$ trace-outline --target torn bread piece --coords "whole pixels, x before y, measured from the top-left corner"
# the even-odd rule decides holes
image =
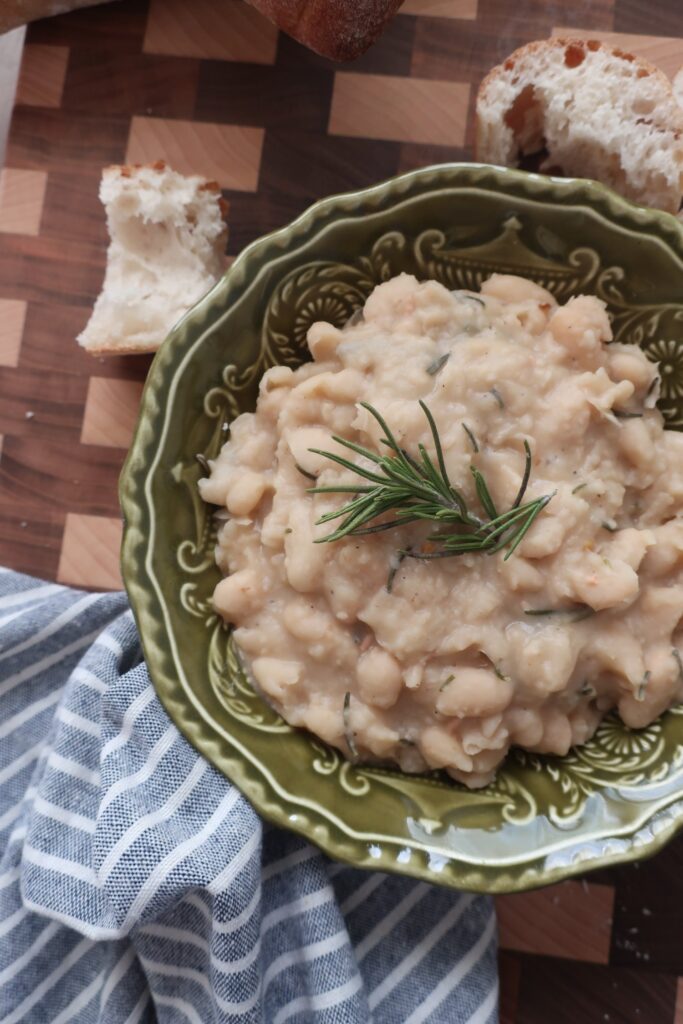
[[[218,185],[199,176],[184,176],[159,162],[150,166],[111,166],[104,169],[100,189],[100,198],[106,210],[110,239],[104,283],[90,319],[77,341],[94,355],[155,352],[177,320],[217,281],[224,269],[227,232],[224,216],[227,209]]]
[[[477,122],[476,149],[478,161],[515,167],[532,154],[543,154],[540,171],[596,179],[632,201],[674,213],[678,212],[683,192],[683,112],[665,75],[653,65],[633,55],[594,40],[551,39],[530,43],[515,51],[504,63],[492,69],[480,86],[476,105]]]

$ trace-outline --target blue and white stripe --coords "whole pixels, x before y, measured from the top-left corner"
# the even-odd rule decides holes
[[[6,1024],[128,1024],[157,1020],[171,1024],[257,1024],[419,1024],[493,1024],[498,1019],[494,916],[491,901],[380,873],[368,874],[334,863],[299,838],[264,825],[235,788],[195,752],[174,727],[156,697],[143,661],[133,620],[123,594],[86,594],[0,570],[0,1020]]]

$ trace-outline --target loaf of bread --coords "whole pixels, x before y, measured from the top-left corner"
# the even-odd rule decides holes
[[[476,107],[476,153],[478,161],[517,167],[526,155],[543,153],[540,170],[596,179],[635,202],[677,213],[683,192],[683,112],[664,73],[643,59],[593,40],[550,39],[526,44],[488,74],[480,86]]]
[[[386,23],[400,6],[403,0],[247,0],[255,7],[277,24],[280,28],[317,53],[338,61],[352,60],[366,50],[378,36]],[[0,33],[30,21],[82,7],[105,2],[105,0],[0,0]],[[236,0],[216,0],[217,3],[234,3]],[[117,17],[114,10],[111,17]]]
[[[337,61],[350,61],[367,50],[400,6],[403,0],[247,0],[255,7],[277,24],[279,28],[319,54]]]
[[[225,207],[218,184],[196,176],[183,176],[160,162],[152,166],[112,166],[104,169],[100,189],[100,198],[105,207],[110,238],[104,282],[90,319],[77,341],[95,355],[149,352],[157,349],[175,323],[216,281],[224,270],[227,229],[224,219]]]

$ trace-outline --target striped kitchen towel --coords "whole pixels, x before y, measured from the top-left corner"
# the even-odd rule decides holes
[[[151,685],[124,594],[87,594],[0,569],[0,1020],[7,1024],[126,1024],[156,1020],[173,1024],[224,1022],[347,1024],[414,1024],[418,1021],[491,1024],[498,1019],[494,915],[491,900],[380,873],[367,873],[335,863],[298,837],[265,825],[235,788],[193,750],[169,720]]]

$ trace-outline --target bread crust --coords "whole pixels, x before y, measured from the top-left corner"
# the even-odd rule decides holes
[[[341,62],[353,60],[367,50],[402,4],[404,0],[248,0],[248,2],[277,24],[279,28],[322,56]]]

